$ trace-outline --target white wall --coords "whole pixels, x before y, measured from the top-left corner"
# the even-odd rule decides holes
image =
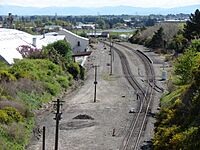
[[[75,53],[79,52],[83,52],[87,51],[89,43],[89,39],[79,36],[67,30],[63,29],[57,32],[59,33],[57,34],[61,35],[65,35],[65,39],[69,42],[72,48],[74,54]],[[78,46],[78,41],[80,44],[80,46]]]

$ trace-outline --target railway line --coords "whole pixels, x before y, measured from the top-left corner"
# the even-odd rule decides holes
[[[154,95],[155,81],[155,73],[152,64],[151,60],[144,54],[138,50],[134,50],[130,47],[126,46],[127,45],[117,44],[120,45],[120,46],[132,51],[134,53],[140,58],[144,65],[146,72],[146,77],[147,77],[146,81],[148,86],[145,88],[142,87],[135,78],[131,71],[131,70],[130,66],[126,57],[120,49],[115,46],[111,48],[118,54],[121,60],[122,67],[126,78],[130,84],[134,89],[140,93],[140,106],[139,106],[137,114],[132,118],[130,125],[120,147],[120,150],[135,150],[139,149],[141,136],[142,136],[143,130],[145,130],[145,126],[147,122],[147,117],[148,113],[151,109],[151,103],[153,99]],[[104,44],[108,45],[110,44],[106,43]]]

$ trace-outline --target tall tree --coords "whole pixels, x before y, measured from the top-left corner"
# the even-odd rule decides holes
[[[194,14],[191,14],[190,18],[191,19],[187,21],[184,29],[184,37],[185,37],[190,41],[192,39],[196,39],[200,38],[200,13],[199,9],[197,9]]]
[[[165,44],[163,43],[165,43],[164,40],[164,35],[163,28],[161,27],[156,31],[158,32],[155,32],[149,44],[150,47],[155,48],[163,48]]]

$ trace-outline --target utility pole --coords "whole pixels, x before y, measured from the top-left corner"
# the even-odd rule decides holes
[[[112,42],[110,37],[110,57],[111,55],[110,62],[110,75],[112,75]]]
[[[94,102],[96,102],[96,92],[97,78],[97,65],[94,66],[95,70],[95,79],[94,83],[95,87],[94,92]]]
[[[62,114],[60,110],[60,108],[63,104],[61,103],[65,101],[60,101],[60,99],[57,99],[57,101],[53,101],[55,104],[54,105],[56,108],[55,118],[54,118],[56,121],[56,126],[55,141],[55,150],[58,150],[58,143],[59,129],[59,122],[62,118],[61,117]]]
[[[42,146],[42,150],[45,150],[45,126],[43,126],[43,139]]]

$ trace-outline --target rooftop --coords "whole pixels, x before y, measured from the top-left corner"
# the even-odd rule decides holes
[[[0,56],[1,56],[10,64],[14,63],[14,59],[22,59],[22,57],[20,53],[16,50],[16,48],[22,45],[27,45],[31,47],[42,48],[42,46],[45,46],[51,43],[60,40],[62,40],[66,37],[62,35],[56,35],[48,34],[44,36],[42,35],[37,35],[37,36],[29,34],[25,32],[13,29],[10,29],[0,28]],[[35,47],[33,44],[33,38],[37,39],[36,40]]]

